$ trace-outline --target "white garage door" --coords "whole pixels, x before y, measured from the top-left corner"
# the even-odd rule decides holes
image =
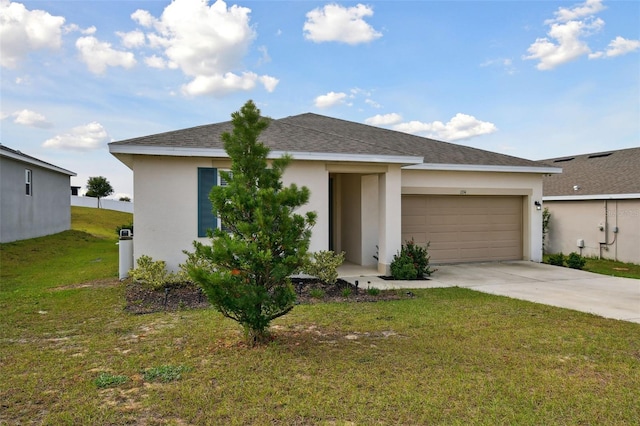
[[[432,263],[442,263],[511,260],[522,260],[522,197],[512,196],[446,196],[424,195],[402,195],[402,236],[403,242],[412,238],[420,245],[430,242],[429,252]]]

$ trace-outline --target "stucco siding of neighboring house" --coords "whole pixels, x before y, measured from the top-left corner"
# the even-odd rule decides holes
[[[565,254],[576,252],[588,257],[599,257],[635,263],[640,263],[640,199],[609,199],[607,200],[561,200],[545,201],[544,206],[548,208],[551,214],[548,236],[548,243],[545,249],[546,253],[557,253],[561,252]],[[584,240],[584,248],[578,247],[578,240]]]
[[[8,242],[44,236],[68,230],[71,226],[69,192],[70,194],[70,176],[32,164],[24,163],[8,157],[0,157],[0,242]],[[31,195],[26,195],[25,169],[31,170]]]
[[[516,196],[522,198],[522,259],[540,262],[542,259],[542,212],[535,207],[535,201],[542,201],[542,178],[540,174],[528,173],[440,171],[424,170],[404,170],[402,176],[402,195],[441,195],[465,197],[484,196]]]

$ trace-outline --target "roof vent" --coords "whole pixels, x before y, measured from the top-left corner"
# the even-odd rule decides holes
[[[598,158],[607,157],[611,155],[613,153],[609,152],[607,153],[593,154],[588,156],[589,159],[594,158]]]
[[[572,160],[576,157],[567,157],[569,158],[558,159],[553,161],[554,163],[567,162]]]

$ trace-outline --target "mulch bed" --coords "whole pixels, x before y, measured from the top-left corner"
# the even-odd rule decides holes
[[[202,309],[210,307],[207,297],[197,286],[191,284],[155,291],[137,282],[129,281],[126,284],[126,302],[125,311],[134,314],[142,314],[166,311],[174,311],[186,309]],[[413,293],[394,290],[383,290],[376,294],[367,293],[366,288],[356,288],[352,284],[340,279],[334,284],[327,284],[315,279],[296,279],[292,282],[298,296],[297,303],[302,304],[308,304],[338,302],[370,302],[405,299],[413,297]]]

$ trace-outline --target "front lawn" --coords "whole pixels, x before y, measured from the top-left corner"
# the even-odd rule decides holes
[[[640,325],[458,288],[419,290],[412,299],[371,303],[326,303],[302,305],[274,322],[272,343],[253,349],[245,346],[238,326],[210,309],[132,315],[125,312],[124,284],[117,282],[117,245],[86,233],[66,235],[84,249],[59,255],[43,240],[0,246],[2,266],[0,348],[0,424],[198,425],[243,424],[363,424],[635,424],[640,416],[637,393],[640,388]],[[18,273],[3,270],[6,258],[19,267]],[[29,269],[19,261],[28,258]]]
[[[606,275],[631,278],[640,279],[640,265],[604,259],[591,258],[587,258],[587,261],[583,270]]]
[[[590,272],[611,276],[631,278],[640,279],[640,265],[632,263],[623,262],[607,259],[600,259],[592,257],[585,257],[586,262],[583,268],[583,270]],[[550,263],[549,260],[550,255],[546,254],[542,260],[546,263]]]

